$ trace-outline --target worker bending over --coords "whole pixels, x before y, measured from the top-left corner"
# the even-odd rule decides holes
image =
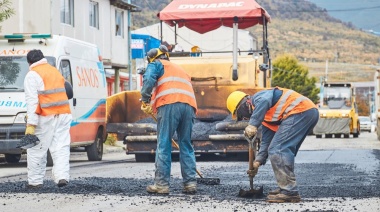
[[[256,173],[260,165],[264,165],[269,157],[277,182],[279,188],[269,192],[267,202],[299,202],[301,199],[297,187],[294,171],[294,163],[295,157],[301,145],[308,133],[317,123],[319,116],[318,110],[313,102],[306,97],[292,90],[278,87],[275,88],[263,90],[258,92],[252,96],[240,91],[235,91],[230,94],[227,99],[227,108],[231,113],[233,118],[238,120],[249,120],[249,124],[245,129],[245,133],[248,137],[252,138],[256,135],[258,126],[262,125],[262,138],[260,148],[254,162],[254,169]]]
[[[141,90],[142,100],[141,110],[150,115],[157,112],[157,147],[155,161],[156,170],[155,173],[154,185],[147,186],[146,190],[150,193],[155,193],[168,194],[171,169],[172,138],[175,132],[177,133],[179,147],[180,149],[180,160],[181,172],[183,179],[183,193],[192,194],[196,192],[196,166],[195,155],[191,140],[191,134],[197,108],[196,101],[190,77],[181,67],[169,61],[169,56],[167,48],[162,45],[158,48],[152,49],[147,52],[147,59],[149,63],[143,76],[143,85]]]

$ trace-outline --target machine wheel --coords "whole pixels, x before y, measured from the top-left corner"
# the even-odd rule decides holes
[[[361,130],[360,127],[360,125],[361,124],[357,123],[358,128],[357,133],[353,133],[353,137],[356,138],[358,138]]]
[[[337,138],[341,138],[341,135],[343,134],[334,134],[334,137]]]
[[[136,162],[154,162],[155,160],[155,154],[145,153],[137,153],[139,154],[135,154],[135,158]]]
[[[316,138],[322,138],[322,135],[316,135]]]
[[[325,138],[332,138],[332,134],[325,134]]]
[[[48,149],[47,154],[47,164],[45,164],[49,167],[52,167],[53,165],[53,160],[50,152]]]
[[[349,134],[344,134],[344,138],[349,138]]]
[[[87,156],[89,161],[100,161],[102,160],[103,150],[103,131],[100,129],[99,128],[95,139],[93,144],[90,145],[85,147],[86,153],[87,151]]]
[[[21,158],[21,154],[5,154],[5,161],[8,163],[17,163],[19,162]]]

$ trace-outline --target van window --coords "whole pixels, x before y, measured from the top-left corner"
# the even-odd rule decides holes
[[[27,63],[26,56],[3,56],[5,57],[0,57],[0,92],[19,91],[23,91],[24,87],[24,79],[29,70],[29,64]],[[45,57],[50,65],[55,66],[55,58],[53,57]]]
[[[60,67],[59,69],[61,73],[65,79],[66,80],[72,84],[72,78],[70,62],[69,60],[62,60],[60,63]]]

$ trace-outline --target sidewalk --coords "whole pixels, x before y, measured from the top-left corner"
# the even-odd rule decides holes
[[[126,150],[125,151],[126,145],[122,143],[124,142],[122,141],[117,141],[114,146],[104,144],[103,154],[104,152],[104,154],[118,152],[125,152]]]

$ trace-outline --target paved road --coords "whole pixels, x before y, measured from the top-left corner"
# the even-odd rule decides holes
[[[303,201],[295,204],[270,204],[265,202],[265,198],[253,199],[246,199],[237,197],[239,189],[249,189],[249,182],[245,172],[247,168],[247,162],[231,162],[225,161],[197,162],[198,169],[202,171],[205,177],[220,178],[221,184],[216,186],[204,185],[199,185],[197,195],[188,196],[181,193],[181,181],[179,163],[175,161],[172,166],[172,178],[170,196],[150,195],[145,192],[145,186],[152,182],[154,171],[154,163],[135,163],[133,155],[127,155],[119,151],[109,151],[101,162],[88,162],[84,153],[73,153],[71,160],[71,180],[69,186],[59,189],[55,187],[51,180],[51,172],[49,167],[44,186],[41,190],[33,191],[25,189],[26,177],[26,161],[22,160],[20,164],[16,165],[5,164],[0,162],[0,211],[19,211],[23,210],[32,211],[367,211],[380,211],[380,141],[377,142],[375,133],[362,133],[359,138],[339,139],[317,139],[313,136],[307,137],[296,159],[296,172],[297,180]],[[276,186],[270,163],[260,168],[259,174],[255,178],[255,184],[263,186],[265,194]]]

